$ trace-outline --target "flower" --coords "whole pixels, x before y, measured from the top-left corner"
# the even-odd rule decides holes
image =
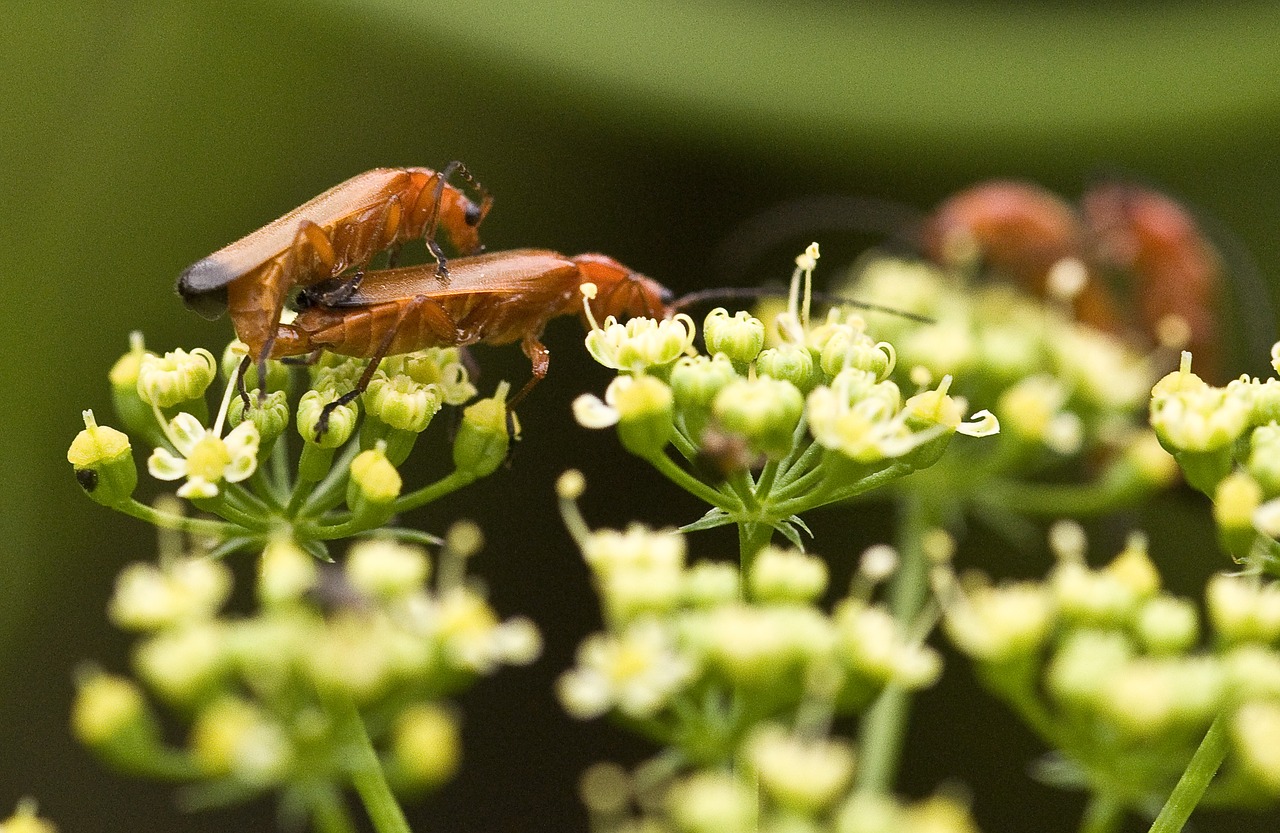
[[[176,491],[180,498],[211,498],[219,494],[219,482],[237,483],[247,478],[256,470],[259,433],[253,422],[243,422],[223,438],[203,426],[196,417],[184,412],[174,417],[167,427],[167,434],[180,456],[175,455],[163,447],[156,448],[148,460],[148,471],[157,479],[171,481],[186,477],[188,481]]]

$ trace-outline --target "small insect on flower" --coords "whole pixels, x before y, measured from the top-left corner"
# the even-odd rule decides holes
[[[442,284],[429,265],[370,272],[354,278],[321,284],[304,291],[298,301],[304,308],[292,324],[278,326],[271,355],[277,357],[302,355],[322,350],[371,360],[353,390],[326,406],[327,411],[353,400],[368,386],[382,358],[432,347],[458,347],[479,343],[504,344],[519,342],[532,364],[532,378],[508,401],[511,408],[518,404],[548,372],[550,356],[540,337],[551,318],[578,314],[590,327],[598,319],[620,316],[668,318],[670,294],[663,286],[604,255],[588,254],[566,257],[555,252],[525,249],[452,260],[449,284]],[[588,285],[595,287],[594,297],[584,303],[581,290]],[[687,336],[680,337],[671,361],[678,357]],[[671,338],[659,339],[662,350]],[[323,434],[325,419],[317,426]]]
[[[444,282],[448,277],[446,262],[434,236],[441,227],[461,254],[476,254],[482,249],[476,230],[492,205],[492,198],[456,160],[440,172],[424,168],[383,168],[371,170],[343,182],[256,231],[193,264],[180,275],[176,288],[188,307],[211,319],[229,310],[237,333],[250,349],[243,367],[256,358],[265,379],[265,360],[270,354],[286,298],[293,287],[306,286],[337,276],[349,268],[362,269],[378,253],[391,248],[393,257],[403,243],[423,237],[436,262],[433,272]],[[480,191],[481,199],[478,205],[447,180],[456,172]]]

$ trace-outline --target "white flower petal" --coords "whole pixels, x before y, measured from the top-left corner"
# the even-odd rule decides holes
[[[180,497],[189,499],[196,498],[208,498],[215,497],[219,492],[217,484],[198,477],[191,477],[183,486],[178,489],[176,494]]]
[[[168,481],[180,479],[187,474],[187,463],[185,459],[174,455],[164,448],[156,448],[148,459],[148,472],[157,479]]]
[[[575,419],[582,427],[597,429],[610,427],[619,421],[619,412],[591,394],[582,394],[573,401],[573,411]]]
[[[963,422],[955,428],[958,433],[974,437],[984,437],[999,433],[1000,428],[998,420],[994,414],[985,409],[970,416],[971,422]]]
[[[170,437],[179,453],[185,456],[189,455],[194,446],[209,432],[196,417],[186,412],[181,412],[170,421]]]

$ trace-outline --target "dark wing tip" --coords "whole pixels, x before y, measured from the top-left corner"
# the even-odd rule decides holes
[[[186,306],[206,318],[212,319],[216,318],[226,311],[227,303],[226,285],[238,275],[230,273],[213,258],[205,258],[189,267],[181,273],[176,284],[176,291],[183,299]]]

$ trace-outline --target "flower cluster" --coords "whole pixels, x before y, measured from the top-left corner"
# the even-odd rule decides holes
[[[159,512],[133,499],[138,479],[129,436],[85,414],[86,429],[74,440],[67,455],[83,488],[95,501],[159,525],[212,535],[225,545],[218,555],[237,549],[260,549],[286,529],[295,543],[322,554],[325,542],[381,527],[393,514],[421,506],[495,471],[507,457],[510,437],[503,382],[495,396],[467,406],[454,441],[452,471],[428,485],[405,495],[398,469],[441,407],[462,405],[477,395],[455,348],[434,348],[382,360],[362,398],[346,402],[368,362],[328,355],[309,369],[309,387],[289,405],[293,381],[285,364],[269,362],[266,390],[255,389],[257,368],[242,361],[244,345],[233,341],[221,362],[225,385],[215,417],[210,421],[206,393],[217,377],[219,364],[207,350],[176,350],[161,356],[148,352],[137,334],[130,349],[109,373],[116,412],[130,433],[154,447],[147,461],[148,472],[159,481],[182,481],[176,494],[222,520],[194,519]],[[292,420],[302,450],[293,456],[286,430]],[[239,365],[250,389],[236,394]]]
[[[746,749],[754,749],[760,771],[775,771],[785,781],[788,759],[840,757],[843,775],[826,779],[830,787],[808,797],[812,811],[829,810],[848,784],[851,754],[841,741],[822,740],[816,745],[779,733],[773,723],[792,724],[802,715],[830,717],[860,712],[887,686],[911,691],[931,686],[942,670],[939,656],[900,626],[882,605],[870,602],[871,580],[862,581],[829,612],[819,604],[829,585],[825,562],[796,550],[765,547],[742,574],[736,565],[714,561],[687,562],[684,537],[676,530],[652,530],[636,525],[624,531],[589,530],[573,502],[581,488],[580,476],[571,472],[560,481],[562,510],[592,572],[605,611],[606,629],[585,639],[578,652],[576,666],[561,676],[559,690],[563,705],[574,716],[585,719],[613,714],[674,751],[681,760],[709,767],[728,766]],[[787,789],[816,790],[818,781],[804,778]]]
[[[443,547],[436,582],[430,583],[433,564],[423,548],[376,537],[353,545],[341,567],[323,565],[285,538],[271,543],[262,556],[256,588],[259,609],[244,617],[223,612],[232,587],[231,569],[200,554],[168,553],[157,563],[135,563],[120,573],[109,612],[114,624],[141,636],[132,656],[135,674],[152,696],[188,719],[191,729],[184,745],[165,743],[158,718],[141,687],[128,678],[94,670],[82,676],[72,722],[79,738],[121,769],[195,783],[208,802],[226,802],[276,790],[287,813],[319,813],[365,763],[351,748],[368,742],[382,759],[392,787],[410,791],[436,785],[453,774],[459,754],[458,721],[443,699],[506,664],[529,664],[541,650],[534,625],[520,618],[501,622],[479,593],[463,581],[465,548],[476,545],[476,534],[465,529]]]
[[[999,430],[995,419],[986,411],[965,422],[966,401],[951,395],[952,379],[947,375],[907,396],[891,377],[896,364],[894,347],[869,336],[862,316],[835,311],[821,324],[809,325],[807,308],[797,301],[780,330],[784,340],[766,349],[765,323],[748,313],[714,309],[703,322],[705,355],[693,351],[694,322],[684,315],[662,322],[639,318],[622,325],[610,320],[587,336],[588,351],[601,363],[620,372],[601,399],[586,394],[574,404],[579,423],[596,428],[616,425],[622,444],[684,488],[710,503],[714,509],[697,528],[731,523],[778,531],[798,545],[798,514],[854,496],[936,462],[956,433],[985,436]],[[812,277],[816,246],[799,260],[794,285]],[[684,459],[681,466],[667,449]]]
[[[735,769],[709,767],[655,783],[651,773],[642,768],[630,774],[616,765],[596,764],[583,775],[579,791],[591,817],[592,829],[604,833],[639,830],[655,833],[754,833],[758,831],[804,831],[820,833],[978,833],[965,805],[943,794],[912,803],[851,789],[856,761],[850,746],[840,741],[811,736],[768,723],[744,740],[736,757],[743,765]]]
[[[1127,505],[1169,484],[1177,471],[1143,423],[1143,412],[1154,376],[1153,356],[1138,352],[1123,339],[1073,320],[1069,299],[1043,301],[1001,282],[972,283],[957,273],[927,263],[880,257],[859,265],[842,293],[926,318],[930,323],[871,309],[864,314],[877,334],[893,343],[897,354],[895,381],[922,384],[952,376],[951,392],[989,404],[1003,431],[991,444],[959,446],[938,466],[902,485],[904,489],[950,496],[952,502],[980,506],[984,516],[993,520],[1017,514],[1051,518],[1094,514]]]
[[[1273,753],[1280,741],[1280,590],[1253,577],[1219,575],[1209,583],[1206,598],[1207,622],[1202,623],[1195,603],[1165,592],[1141,536],[1133,536],[1123,551],[1102,568],[1090,568],[1084,560],[1085,538],[1078,526],[1062,521],[1050,536],[1059,560],[1046,579],[993,585],[973,578],[961,586],[945,565],[935,569],[934,584],[945,609],[944,628],[954,644],[973,659],[985,683],[1067,760],[1055,768],[1054,779],[1117,796],[1135,810],[1163,802],[1213,724],[1222,727],[1229,740],[1227,759],[1204,800],[1241,807],[1280,795],[1280,761]],[[1209,649],[1200,648],[1207,629]]]
[[[434,587],[428,555],[418,544],[440,542],[431,535],[389,525],[394,514],[420,507],[495,471],[505,461],[515,423],[505,403],[507,386],[465,408],[444,476],[409,492],[398,471],[435,414],[446,406],[461,406],[477,395],[455,349],[431,349],[383,360],[360,399],[348,395],[369,369],[365,361],[328,356],[309,367],[307,389],[297,394],[289,367],[269,361],[263,388],[242,344],[233,341],[220,363],[205,349],[153,355],[135,335],[131,349],[110,371],[116,414],[133,436],[152,447],[146,469],[157,480],[178,482],[177,495],[148,506],[133,498],[139,481],[130,436],[84,413],[85,425],[66,454],[83,489],[94,501],[201,542],[194,554],[171,542],[157,564],[136,564],[122,571],[108,613],[116,626],[140,635],[132,659],[137,680],[97,671],[83,674],[73,718],[77,736],[106,759],[131,772],[190,784],[202,804],[219,804],[276,791],[294,827],[314,821],[325,829],[355,829],[346,815],[342,791],[355,784],[375,817],[398,812],[388,786],[417,791],[449,778],[458,759],[458,720],[444,699],[504,665],[530,663],[540,651],[537,631],[525,620],[502,622],[464,576],[464,559],[479,546],[479,530],[461,525],[444,546]],[[245,617],[225,612],[234,584],[224,557],[241,549],[257,553],[257,611]],[[191,728],[184,744],[169,744],[144,689],[188,721]],[[367,536],[351,547],[341,568],[329,566],[328,541]],[[213,418],[205,395],[220,374],[225,383]],[[188,516],[181,497],[206,516]]]
[[[1243,376],[1222,387],[1210,385],[1191,371],[1192,355],[1184,352],[1180,368],[1161,379],[1151,391],[1150,420],[1163,446],[1174,456],[1190,484],[1212,498],[1222,545],[1236,560],[1252,571],[1264,570],[1276,574],[1280,567],[1280,378],[1264,380]],[[1272,347],[1272,364],[1280,374],[1280,343]]]

